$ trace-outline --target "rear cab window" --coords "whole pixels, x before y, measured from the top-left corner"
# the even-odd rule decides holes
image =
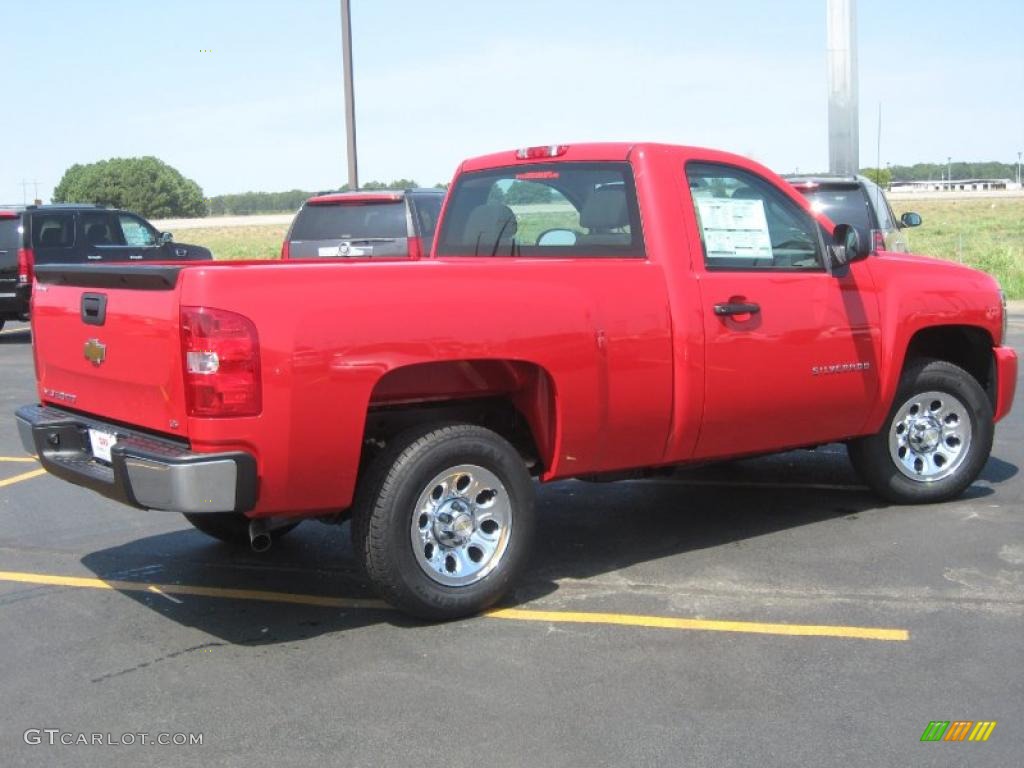
[[[623,162],[578,163],[557,161],[462,173],[451,191],[436,250],[436,256],[598,257],[641,258],[645,255],[634,182],[630,165]]]

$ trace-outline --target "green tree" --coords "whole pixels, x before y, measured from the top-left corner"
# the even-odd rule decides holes
[[[884,189],[888,188],[892,180],[892,172],[888,169],[873,168],[869,167],[860,169],[859,173],[877,184]]]
[[[189,217],[201,217],[207,214],[207,203],[198,184],[154,156],[131,158],[114,158],[89,164],[75,164],[67,170],[52,194],[52,202],[89,203],[108,205],[137,212],[148,218]]]
[[[510,205],[551,202],[552,197],[552,188],[544,184],[532,182],[514,181],[505,192],[505,202]]]

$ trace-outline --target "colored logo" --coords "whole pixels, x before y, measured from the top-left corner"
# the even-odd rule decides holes
[[[94,338],[87,341],[84,346],[84,355],[86,359],[96,366],[100,365],[104,362],[106,353],[106,345]]]
[[[953,742],[972,741],[983,742],[988,740],[997,724],[997,721],[931,721],[925,729],[919,741],[926,742],[944,741]]]

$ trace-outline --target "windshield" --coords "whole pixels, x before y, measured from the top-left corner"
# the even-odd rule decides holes
[[[438,238],[437,256],[610,257],[643,257],[643,243],[632,173],[628,163],[563,163],[514,166],[464,174],[455,183]]]
[[[304,206],[297,216],[291,234],[291,239],[296,241],[313,240],[390,239],[407,237],[407,226],[404,200],[385,203],[354,203]]]

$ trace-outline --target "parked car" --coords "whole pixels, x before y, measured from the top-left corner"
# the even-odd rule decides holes
[[[894,252],[910,252],[904,229],[919,226],[922,220],[918,213],[907,212],[897,219],[883,191],[876,183],[863,176],[838,177],[834,176],[800,176],[791,175],[783,177],[810,201],[813,209],[828,216],[832,221],[848,223],[857,228],[861,242],[867,244],[874,250],[886,250]]]
[[[440,189],[407,189],[395,191],[349,192],[315,196],[306,201],[296,215],[282,245],[281,259],[385,257],[390,258],[418,258],[430,252],[445,191]]]
[[[28,320],[31,273],[31,266],[28,261],[27,252],[22,243],[22,227],[20,214],[15,209],[0,209],[0,329],[9,320]]]
[[[99,263],[129,261],[181,261],[208,260],[212,258],[210,251],[200,246],[175,243],[170,233],[161,233],[142,217],[128,211],[84,204],[23,206],[0,209],[0,325],[9,320],[28,319],[33,270],[36,265],[51,264]]]
[[[952,262],[868,249],[846,222],[834,225],[783,179],[746,158],[712,150],[649,144],[588,144],[529,148],[467,160],[454,178],[429,259],[247,264],[39,266],[34,310],[38,402],[18,409],[16,421],[23,445],[53,474],[139,508],[181,511],[196,528],[218,538],[247,537],[258,551],[304,518],[351,519],[355,550],[382,596],[409,613],[434,619],[473,614],[501,599],[524,568],[535,526],[533,479],[641,477],[682,465],[847,441],[852,462],[873,491],[895,503],[925,503],[955,498],[977,478],[991,451],[995,424],[1011,410],[1018,358],[1006,344],[1006,304],[993,277]],[[516,181],[518,198],[545,202],[511,208],[501,200]]]

